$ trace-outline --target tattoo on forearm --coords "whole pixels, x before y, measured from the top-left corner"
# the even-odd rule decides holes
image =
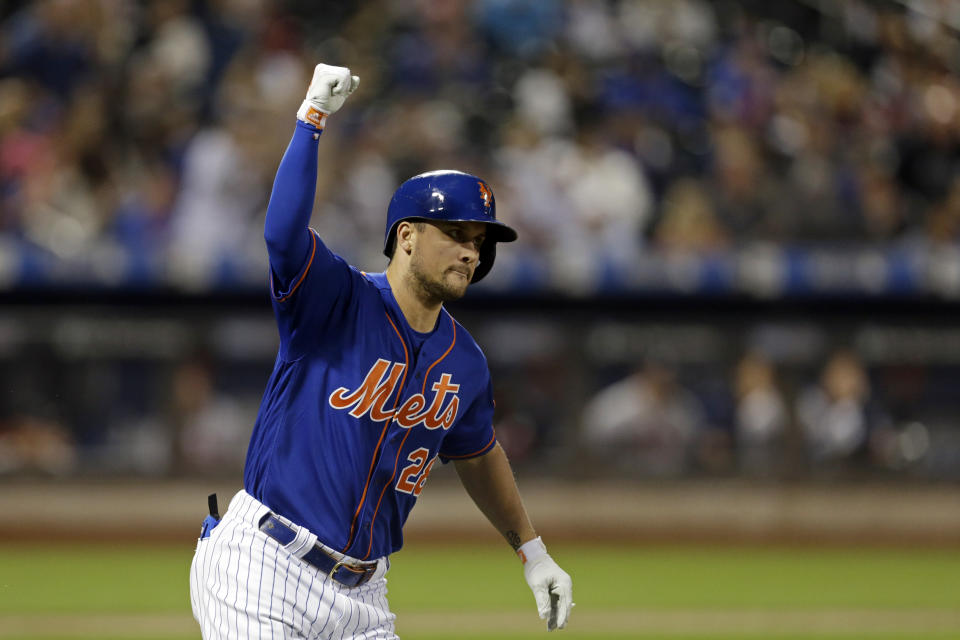
[[[513,530],[509,530],[504,534],[507,540],[515,552],[521,545],[521,539],[519,534]]]

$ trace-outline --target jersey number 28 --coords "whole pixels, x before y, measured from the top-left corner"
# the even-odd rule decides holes
[[[425,448],[421,447],[410,453],[407,459],[412,463],[404,468],[396,485],[396,490],[402,492],[416,496],[419,496],[429,475],[433,465],[436,460],[436,456],[428,462],[429,454],[429,450]]]

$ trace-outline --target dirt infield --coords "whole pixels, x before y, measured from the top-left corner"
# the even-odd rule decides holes
[[[594,633],[621,633],[669,635],[724,635],[740,633],[758,635],[856,633],[960,633],[960,611],[935,610],[927,611],[830,610],[777,611],[755,610],[727,611],[680,610],[591,611],[575,610],[571,619],[570,630],[589,630]],[[196,622],[188,616],[177,614],[96,614],[44,615],[0,615],[0,639],[29,635],[86,638],[134,637],[139,635],[188,636],[197,632]],[[476,634],[501,632],[505,630],[540,632],[543,624],[529,612],[421,612],[401,613],[398,618],[398,632],[406,636],[447,633],[452,629],[469,629]]]
[[[960,486],[839,485],[752,485],[741,482],[688,482],[661,484],[602,482],[578,483],[520,479],[521,489],[535,523],[554,540],[641,541],[818,544],[891,544],[960,546]],[[215,491],[219,494],[222,512],[239,485],[221,481],[196,481],[140,482],[7,482],[0,494],[0,540],[29,540],[158,542],[194,537],[206,508],[206,494]],[[405,531],[409,541],[499,539],[446,468],[430,484],[411,515]]]

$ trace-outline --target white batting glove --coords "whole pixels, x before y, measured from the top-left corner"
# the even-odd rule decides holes
[[[572,581],[570,576],[557,565],[547,552],[540,536],[523,544],[516,552],[524,564],[524,576],[534,595],[540,619],[547,620],[548,631],[565,628],[572,606]]]
[[[359,86],[359,77],[351,74],[349,68],[318,64],[315,68],[306,96],[297,113],[297,118],[302,121],[307,122],[321,129],[325,126],[326,116],[334,113],[341,108],[345,100]]]

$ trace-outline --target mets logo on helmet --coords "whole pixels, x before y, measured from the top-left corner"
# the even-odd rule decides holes
[[[484,206],[486,214],[490,216],[491,205],[493,197],[492,191],[489,188],[484,182],[478,180],[479,189],[484,202]]]

